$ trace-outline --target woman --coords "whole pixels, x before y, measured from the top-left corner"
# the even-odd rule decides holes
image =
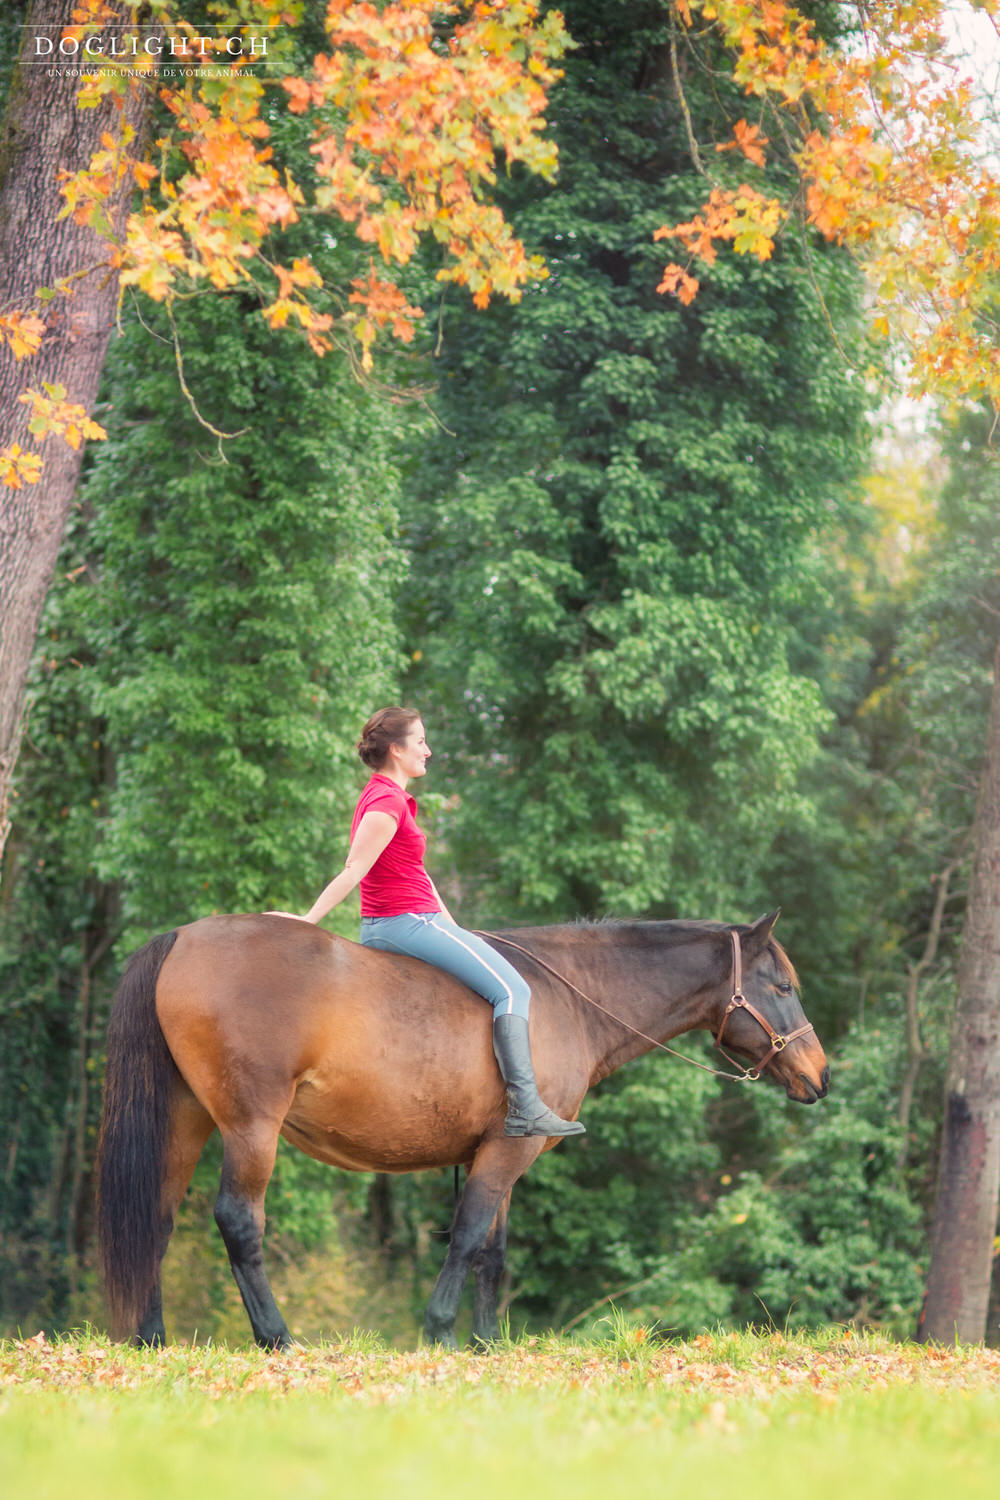
[[[487,943],[455,924],[423,864],[427,840],[416,823],[416,800],[405,791],[410,779],[424,776],[431,753],[418,712],[392,706],[376,712],[363,729],[357,752],[373,773],[357,803],[351,826],[351,845],[344,868],[325,888],[303,919],[316,924],[360,883],[362,945],[419,958],[453,974],[493,1005],[493,1047],[508,1093],[507,1136],[564,1136],[586,1133],[582,1123],[560,1119],[539,1097],[530,1054],[528,1022],[530,990],[522,976]]]

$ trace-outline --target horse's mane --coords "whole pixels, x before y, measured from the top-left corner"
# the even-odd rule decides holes
[[[598,918],[579,917],[564,925],[571,928],[587,930],[611,931],[620,930],[636,937],[646,933],[662,942],[663,938],[681,943],[709,932],[727,933],[732,924],[706,919],[625,919],[606,916]]]
[[[655,920],[623,919],[607,916],[599,918],[578,918],[565,925],[580,932],[627,933],[633,941],[647,937],[651,945],[681,946],[709,933],[729,934],[734,924],[708,919],[667,919]],[[780,942],[772,936],[768,939],[767,950],[798,991],[802,988],[794,965]]]

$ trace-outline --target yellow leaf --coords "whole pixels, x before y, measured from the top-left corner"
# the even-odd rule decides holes
[[[16,443],[0,450],[0,483],[11,489],[21,489],[25,483],[32,484],[37,483],[41,477],[43,466],[42,460],[35,454],[24,450]]]
[[[21,313],[15,312],[4,316],[0,316],[0,334],[6,339],[17,361],[33,354],[38,350],[46,326],[43,320],[33,313]]]

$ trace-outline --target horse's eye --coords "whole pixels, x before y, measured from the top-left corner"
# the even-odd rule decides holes
[[[791,995],[793,987],[790,982],[779,982],[776,986],[776,990],[780,995],[784,996]]]

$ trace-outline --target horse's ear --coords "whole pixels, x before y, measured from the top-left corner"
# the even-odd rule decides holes
[[[770,913],[763,915],[747,927],[741,930],[742,947],[745,957],[749,960],[756,958],[764,949],[770,938],[781,911],[780,906]]]

